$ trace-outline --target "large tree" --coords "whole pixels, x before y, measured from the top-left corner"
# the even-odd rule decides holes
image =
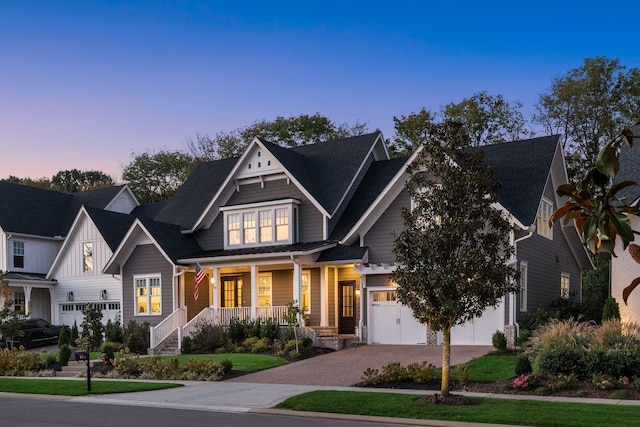
[[[567,155],[569,175],[572,180],[583,176],[595,165],[598,154],[606,143],[615,139],[621,128],[637,120],[640,115],[640,70],[636,68],[628,69],[617,60],[604,57],[586,58],[582,66],[572,69],[563,76],[553,79],[550,88],[539,96],[533,121],[543,127],[547,134],[562,134],[564,148]]]
[[[132,153],[132,160],[124,169],[122,177],[142,204],[168,200],[184,182],[193,170],[195,160],[189,155],[180,151],[170,151],[162,150],[155,152]]]
[[[496,184],[492,181],[493,169],[482,162],[483,155],[481,150],[468,151],[469,139],[457,123],[446,122],[433,126],[416,159],[409,167],[410,176],[406,188],[413,202],[413,207],[402,211],[405,227],[394,240],[394,252],[400,265],[393,274],[393,279],[398,285],[398,297],[401,302],[411,308],[416,319],[429,327],[431,331],[443,331],[442,381],[441,392],[446,397],[449,393],[450,351],[451,329],[481,315],[489,307],[496,306],[507,293],[516,291],[517,272],[507,263],[514,251],[510,243],[511,225],[505,213],[496,208]]]
[[[72,193],[85,191],[100,188],[108,187],[114,184],[112,177],[100,171],[91,170],[89,171],[81,171],[77,169],[60,171],[51,178],[51,189],[61,192]]]
[[[367,132],[366,124],[357,121],[351,125],[346,123],[337,124],[323,115],[317,113],[313,115],[303,114],[286,118],[280,116],[271,121],[263,120],[258,121],[248,126],[227,132],[218,132],[213,137],[207,134],[196,134],[196,139],[187,138],[187,147],[189,151],[195,158],[203,160],[214,160],[239,156],[254,137],[260,137],[272,143],[287,147],[291,147],[359,135]]]
[[[478,146],[515,140],[533,135],[521,110],[522,106],[521,102],[508,103],[502,95],[491,95],[485,91],[481,91],[457,103],[449,103],[438,112],[427,111],[424,107],[419,113],[412,113],[407,116],[394,117],[395,136],[393,142],[390,146],[392,156],[403,156],[411,154],[422,142],[426,138],[431,137],[430,132],[434,123],[441,123],[445,121],[458,122],[468,138],[467,143],[471,146]]]

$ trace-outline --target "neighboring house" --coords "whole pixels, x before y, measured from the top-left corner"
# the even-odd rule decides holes
[[[50,321],[57,318],[57,301],[56,290],[59,285],[57,278],[48,273],[76,217],[82,206],[93,207],[101,210],[128,213],[139,204],[127,186],[118,186],[72,194],[50,191],[0,181],[0,268],[9,284],[11,297],[17,310],[24,310],[33,317],[40,317]],[[82,262],[82,258],[73,262]]]
[[[400,211],[412,205],[404,186],[407,179],[406,167],[412,158],[390,159],[380,132],[345,139],[285,149],[256,137],[241,157],[201,164],[172,199],[164,205],[152,219],[136,219],[104,268],[105,273],[122,279],[122,320],[148,321],[153,326],[152,347],[177,330],[187,332],[198,318],[208,318],[227,325],[231,318],[281,318],[288,302],[295,300],[305,309],[305,324],[319,335],[339,335],[379,344],[424,344],[437,339],[414,319],[409,309],[398,304],[390,275],[394,270],[393,235],[404,227]],[[592,266],[574,224],[547,226],[547,220],[560,201],[553,190],[567,179],[559,137],[553,136],[484,147],[487,163],[495,167],[497,180],[504,184],[498,198],[516,228],[512,237],[517,253],[513,260],[522,274],[522,293],[506,297],[497,308],[488,310],[482,317],[452,331],[453,344],[490,344],[493,332],[504,329],[512,336],[527,312],[562,296],[581,293],[581,271]],[[195,266],[200,265],[209,277],[200,287],[198,301],[194,299]]]
[[[623,300],[622,293],[625,288],[631,284],[633,280],[640,276],[640,265],[632,259],[627,250],[624,250],[622,242],[619,237],[616,242],[615,251],[618,257],[612,257],[610,274],[611,286],[611,294],[619,304],[621,319],[625,321],[632,321],[640,324],[640,288],[636,288],[630,295],[626,305]],[[620,172],[616,177],[613,184],[629,180],[640,184],[640,125],[638,124],[631,128],[635,136],[633,148],[623,145],[620,152]],[[637,206],[640,199],[640,186],[636,185],[622,190],[616,195],[620,198],[627,197],[632,206]],[[630,216],[631,225],[633,230],[640,231],[640,219],[635,216]],[[640,244],[636,236],[635,244]]]

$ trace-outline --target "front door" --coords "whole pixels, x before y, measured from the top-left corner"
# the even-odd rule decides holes
[[[222,285],[221,306],[229,308],[234,307],[242,307],[242,278],[235,276],[233,277],[224,277],[221,279]]]
[[[355,334],[355,281],[342,281],[338,283],[338,296],[340,305],[339,309],[338,328],[338,334]]]

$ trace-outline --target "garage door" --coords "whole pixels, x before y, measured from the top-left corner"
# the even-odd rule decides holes
[[[84,317],[82,311],[84,308],[85,304],[73,303],[60,304],[59,324],[63,325],[72,326],[75,321],[78,326],[82,324]],[[93,303],[101,309],[103,315],[102,322],[105,325],[109,319],[115,320],[117,315],[120,311],[120,303]]]
[[[374,344],[426,344],[427,329],[414,318],[411,311],[408,307],[401,305],[397,300],[396,291],[380,290],[369,290],[369,297],[370,304],[369,308],[370,318],[369,331],[369,343]]]
[[[492,335],[498,330],[503,330],[503,307],[499,306],[496,308],[490,308],[484,312],[482,316],[471,321],[463,325],[454,327],[451,333],[451,345],[492,345]]]

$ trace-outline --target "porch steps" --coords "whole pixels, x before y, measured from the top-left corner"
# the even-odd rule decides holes
[[[68,365],[61,367],[61,371],[55,371],[55,377],[70,378],[86,377],[87,368],[86,366],[86,362],[77,362],[74,360],[69,360]],[[92,366],[101,360],[90,360],[91,367]]]
[[[164,340],[153,349],[149,349],[148,352],[149,355],[176,355],[180,354],[180,350],[178,346],[178,332],[179,331],[175,330]]]

